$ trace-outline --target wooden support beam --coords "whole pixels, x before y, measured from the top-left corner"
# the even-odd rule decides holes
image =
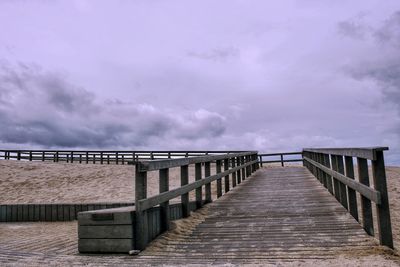
[[[140,250],[144,250],[148,243],[148,219],[147,210],[142,210],[140,206],[139,200],[147,198],[147,171],[141,172],[136,166],[135,177],[135,204],[136,208],[135,227],[135,249]]]
[[[351,215],[358,221],[359,221],[358,214],[357,202],[356,191],[348,186],[348,189],[349,209]],[[345,156],[345,162],[346,176],[354,180],[355,178],[354,171],[353,158],[349,156]]]
[[[361,196],[361,205],[363,221],[363,227],[366,232],[370,235],[373,236],[374,234],[373,219],[372,213],[371,200],[363,196]],[[357,164],[358,170],[359,182],[369,187],[370,183],[369,184],[368,164],[366,159],[362,158],[357,158]]]
[[[197,209],[201,208],[202,206],[202,187],[198,187],[200,188],[196,188],[196,205]],[[195,180],[197,181],[202,179],[202,174],[201,163],[196,163],[195,166]]]
[[[206,203],[208,203],[212,202],[212,196],[211,187],[211,183],[209,183],[205,185],[205,199]],[[210,168],[211,162],[206,162],[204,166],[205,172],[205,176],[206,178],[210,176],[211,176],[211,166]]]
[[[226,193],[230,190],[229,175],[228,175],[224,177],[224,183],[225,193]],[[224,169],[225,171],[229,170],[229,158],[228,158],[224,160]]]
[[[189,198],[189,193],[186,193],[181,195],[182,210],[183,218],[185,218],[189,216],[190,215]],[[189,174],[188,165],[185,165],[180,167],[181,175],[181,186],[187,185],[189,181]]]
[[[217,179],[217,198],[221,197],[222,195],[222,184],[221,179]],[[221,160],[217,160],[216,163],[216,174],[222,173],[221,172]]]
[[[170,218],[170,214],[169,201],[167,201],[160,204],[160,224],[161,232],[163,232],[169,230]],[[161,193],[169,191],[169,169],[167,168],[168,169],[163,169],[159,170],[159,193]]]
[[[348,207],[347,190],[345,184],[343,184],[340,180],[339,182],[339,188],[340,198],[340,202],[348,211]],[[339,156],[341,155],[335,157],[337,157],[337,164],[338,172],[343,175],[345,174],[343,159],[343,156]]]
[[[233,172],[232,175],[232,187],[236,187],[237,182],[236,173],[237,172]],[[230,159],[232,168],[234,168],[236,165],[236,158],[234,157]]]
[[[393,243],[391,223],[388,194],[387,189],[387,185],[385,168],[384,161],[383,151],[376,151],[376,160],[372,160],[372,169],[374,185],[374,188],[380,192],[381,196],[381,201],[380,205],[376,205],[377,212],[378,228],[380,244],[387,246],[393,249]]]

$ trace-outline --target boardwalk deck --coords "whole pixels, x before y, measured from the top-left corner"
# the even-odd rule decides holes
[[[42,254],[32,249],[33,243],[27,251],[13,250],[11,243],[6,246],[0,243],[0,262],[29,263],[31,259],[42,264],[46,263],[61,264],[65,262],[77,265],[84,264],[103,265],[149,265],[168,264],[172,265],[205,264],[261,264],[310,259],[330,259],[347,250],[355,252],[377,246],[376,240],[366,234],[364,230],[320,183],[304,167],[286,167],[282,168],[265,168],[259,170],[251,177],[222,197],[206,206],[207,211],[202,219],[197,221],[189,231],[166,233],[157,240],[163,246],[151,245],[137,256],[118,256],[104,255],[94,256],[80,255],[71,250],[56,254]],[[19,242],[13,241],[15,245]]]

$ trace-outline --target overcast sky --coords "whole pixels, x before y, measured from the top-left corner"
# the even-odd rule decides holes
[[[400,4],[398,0],[386,1],[334,1],[312,0],[284,1],[185,1],[154,0],[118,1],[16,1],[0,0],[0,146],[4,148],[50,148],[71,149],[75,148],[144,150],[253,149],[263,152],[293,151],[306,147],[390,146],[386,157],[388,163],[400,165]]]

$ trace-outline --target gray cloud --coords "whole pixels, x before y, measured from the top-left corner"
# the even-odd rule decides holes
[[[345,36],[350,37],[356,39],[360,39],[360,40],[364,39],[366,35],[368,32],[368,28],[366,27],[362,24],[358,22],[353,20],[348,20],[350,21],[342,21],[338,23],[338,29],[339,33],[344,35]]]
[[[157,138],[163,141],[167,138],[179,138],[191,140],[218,136],[224,133],[225,129],[223,117],[216,113],[205,110],[199,110],[181,114],[177,112],[159,110],[148,104],[137,104],[126,102],[116,99],[100,103],[94,94],[69,83],[59,74],[45,72],[33,65],[29,66],[20,64],[14,68],[3,65],[0,69],[0,95],[2,103],[0,110],[0,121],[2,128],[0,135],[0,141],[4,143],[27,144],[48,147],[95,147],[100,148],[116,146],[133,147],[148,146]]]
[[[395,11],[384,23],[384,24],[373,33],[374,37],[379,41],[385,44],[389,43],[394,45],[398,48],[400,48],[400,11]]]

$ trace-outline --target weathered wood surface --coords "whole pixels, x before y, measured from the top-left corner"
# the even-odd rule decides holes
[[[137,256],[117,255],[78,255],[77,250],[76,237],[71,238],[62,231],[54,231],[54,236],[44,239],[45,235],[38,235],[31,231],[23,236],[24,240],[0,241],[0,263],[19,264],[57,265],[84,266],[88,265],[99,266],[186,266],[192,264],[199,266],[210,264],[239,266],[245,264],[255,264],[264,265],[308,259],[328,259],[337,257],[341,252],[356,253],[377,246],[377,242],[365,233],[363,229],[335,198],[305,168],[299,167],[261,169],[222,197],[207,205],[208,211],[203,221],[194,226],[193,231],[174,233],[171,239],[161,237],[164,246],[150,247]]]
[[[142,260],[173,259],[183,263],[197,259],[204,262],[205,260],[238,264],[245,262],[258,262],[287,259],[308,259],[331,258],[344,249],[362,250],[366,247],[376,244],[365,232],[357,222],[313,176],[303,167],[278,168],[260,169],[240,187],[236,188],[216,201],[208,205],[208,213],[203,221],[194,227],[193,231],[187,234],[174,234],[172,239],[167,236],[160,237],[163,246],[150,247],[135,258]]]

